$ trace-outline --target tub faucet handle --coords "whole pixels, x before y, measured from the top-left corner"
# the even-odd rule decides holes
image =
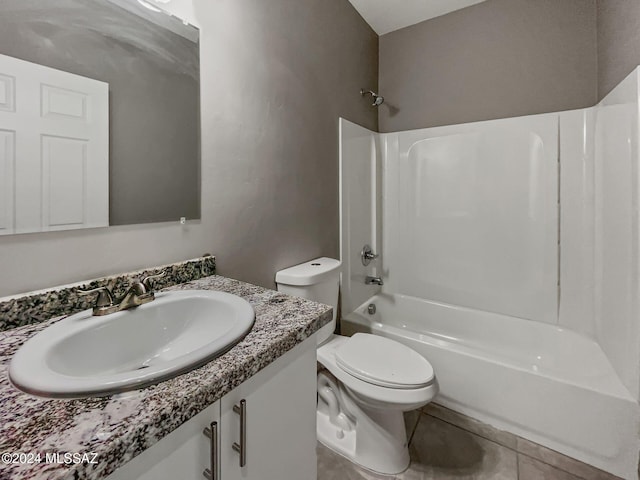
[[[379,255],[374,253],[371,246],[367,244],[366,244],[361,251],[360,255],[362,263],[364,266],[368,266],[371,261],[377,258],[378,258]]]

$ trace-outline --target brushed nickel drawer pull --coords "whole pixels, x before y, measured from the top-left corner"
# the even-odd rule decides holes
[[[233,411],[240,416],[240,444],[234,442],[233,447],[232,445],[233,450],[239,453],[239,466],[243,468],[246,464],[247,449],[246,444],[246,400],[242,399],[239,406],[234,404]]]
[[[210,447],[210,468],[203,470],[203,476],[209,480],[218,480],[217,458],[218,456],[218,422],[211,422],[210,427],[208,427],[203,430],[203,434],[211,440]]]

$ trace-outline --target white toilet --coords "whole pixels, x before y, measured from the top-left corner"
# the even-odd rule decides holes
[[[318,372],[317,434],[320,442],[354,462],[374,472],[392,475],[403,471],[409,466],[409,457],[403,412],[419,408],[431,401],[438,391],[438,385],[433,369],[427,360],[409,347],[381,336],[359,333],[351,337],[334,335],[339,288],[340,261],[324,257],[276,272],[278,291],[333,306],[333,320],[318,332],[317,360],[329,371]]]

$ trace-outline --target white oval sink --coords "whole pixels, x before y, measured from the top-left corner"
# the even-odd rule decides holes
[[[187,290],[172,292],[156,293],[156,300],[136,308],[104,316],[93,316],[90,309],[66,318],[45,329],[27,341],[15,354],[9,368],[10,380],[20,389],[40,396],[71,398],[106,395],[139,388],[162,381],[198,367],[227,351],[240,341],[252,328],[255,316],[252,306],[242,298],[223,292]]]

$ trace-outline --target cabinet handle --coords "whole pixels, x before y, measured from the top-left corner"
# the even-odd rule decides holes
[[[209,480],[218,480],[217,460],[218,456],[218,422],[211,422],[210,427],[208,427],[203,430],[203,434],[211,440],[210,447],[210,468],[203,471],[203,476]]]
[[[239,452],[239,466],[243,468],[246,464],[247,449],[246,446],[246,400],[242,399],[239,406],[234,404],[233,411],[240,416],[240,443],[234,443],[232,447],[234,451]]]

